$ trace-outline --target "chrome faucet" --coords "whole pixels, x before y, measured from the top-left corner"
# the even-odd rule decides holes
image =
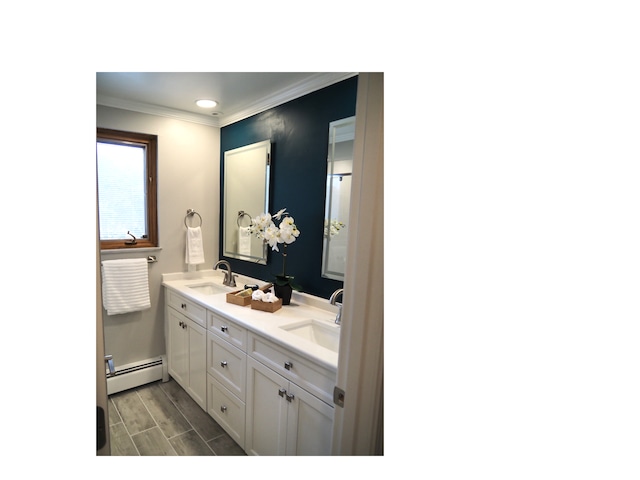
[[[234,274],[233,275],[230,264],[225,260],[220,260],[213,266],[213,270],[217,270],[219,265],[225,265],[227,270],[228,271],[224,272],[224,276],[223,285],[228,286],[235,287],[236,285],[235,278],[238,276]]]
[[[336,316],[335,323],[339,325],[341,324],[342,303],[336,301],[336,300],[338,296],[342,296],[343,292],[344,289],[337,289],[339,290],[334,291],[329,300],[330,304],[338,307],[338,312]]]

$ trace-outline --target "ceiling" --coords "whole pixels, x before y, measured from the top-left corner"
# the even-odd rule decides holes
[[[171,117],[213,126],[222,127],[299,97],[356,75],[358,73],[270,72],[209,73],[187,72],[97,72],[96,77],[96,98],[97,104],[145,113]],[[203,109],[194,104],[197,99],[213,99],[219,104],[213,109]]]

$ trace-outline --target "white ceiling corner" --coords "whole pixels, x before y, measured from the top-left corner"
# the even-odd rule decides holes
[[[264,92],[264,80],[259,73],[230,73],[208,74],[178,73],[142,73],[138,74],[122,73],[113,73],[97,74],[97,88],[96,103],[100,105],[177,119],[217,127],[222,127],[238,121],[346,79],[358,74],[357,73],[292,73],[273,74],[276,78],[268,85],[269,91]],[[243,86],[223,89],[219,86],[222,98],[213,98],[221,102],[223,111],[216,116],[209,112],[201,113],[194,111],[193,103],[198,92],[215,91],[215,82],[241,85]],[[137,91],[144,102],[136,98]],[[163,76],[170,76],[170,80]]]

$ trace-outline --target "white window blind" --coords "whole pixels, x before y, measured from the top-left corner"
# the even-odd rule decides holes
[[[101,142],[97,142],[98,196],[99,205],[100,235],[101,240],[125,239],[130,237],[126,232],[130,232],[137,238],[142,238],[147,235],[146,200],[146,147],[142,145],[122,144]]]

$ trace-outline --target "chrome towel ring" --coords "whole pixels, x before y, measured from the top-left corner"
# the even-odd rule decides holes
[[[200,225],[196,225],[201,227],[202,223],[202,218],[199,213],[192,209],[188,209],[187,211],[187,215],[185,217],[184,221],[185,227],[189,228],[188,224],[187,223],[187,218],[196,215],[199,217],[200,221]]]
[[[250,226],[252,222],[252,217],[247,213],[243,211],[239,211],[238,213],[237,222],[238,227],[241,227],[240,223],[241,219],[243,219],[246,215],[249,219],[249,225],[246,226]]]

